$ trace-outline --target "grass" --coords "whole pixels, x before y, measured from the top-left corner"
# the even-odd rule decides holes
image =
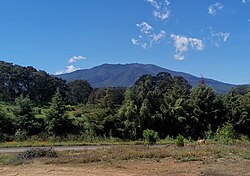
[[[80,163],[103,162],[115,162],[123,160],[151,159],[158,160],[165,158],[172,158],[182,162],[193,161],[205,161],[211,159],[225,158],[229,158],[250,159],[250,146],[244,147],[237,145],[229,146],[218,144],[212,144],[203,146],[195,145],[190,145],[180,148],[173,145],[168,145],[167,147],[157,146],[152,147],[148,150],[146,146],[133,146],[135,145],[127,146],[116,146],[109,149],[88,150],[80,151],[69,151],[60,153],[58,158],[50,159],[46,160],[45,164],[71,164]]]
[[[57,152],[58,157],[54,158],[44,158],[40,159],[42,163],[49,164],[77,164],[99,162],[105,162],[112,163],[125,160],[129,160],[152,159],[158,161],[162,160],[160,159],[170,158],[174,159],[180,162],[201,161],[205,162],[214,161],[220,158],[230,159],[245,159],[250,160],[250,145],[241,145],[237,144],[233,145],[213,144],[204,145],[192,144],[188,144],[181,148],[177,147],[173,144],[171,144],[164,146],[153,146],[148,149],[146,145],[135,145],[115,146],[111,148],[106,148],[94,150],[86,150]],[[27,160],[17,160],[16,154],[0,154],[0,164],[10,164],[14,165],[32,162],[33,160],[28,158]]]

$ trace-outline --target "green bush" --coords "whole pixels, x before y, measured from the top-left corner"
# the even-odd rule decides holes
[[[219,142],[224,144],[228,144],[233,142],[235,135],[235,131],[233,129],[233,125],[231,123],[227,122],[228,123],[225,123],[222,127],[217,129],[215,136],[215,139]]]
[[[27,140],[28,136],[26,131],[17,130],[15,134],[15,137],[14,137],[16,141],[23,141]]]
[[[205,134],[206,139],[211,140],[215,138],[215,133],[212,131],[211,126],[210,124],[208,127],[208,130]]]
[[[175,141],[177,147],[183,147],[184,145],[184,137],[183,136],[179,134],[176,139],[176,143]]]
[[[158,139],[159,139],[158,134],[158,133],[152,130],[147,129],[143,131],[143,136],[147,143],[149,147],[149,145],[151,145],[155,144]]]

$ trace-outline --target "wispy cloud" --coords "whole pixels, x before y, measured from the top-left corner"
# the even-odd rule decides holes
[[[145,49],[145,48],[150,47],[152,47],[152,45],[157,44],[166,36],[166,32],[163,30],[162,30],[158,33],[152,33],[153,29],[153,27],[149,24],[147,22],[143,22],[135,25],[140,28],[140,36],[139,34],[138,38],[132,38],[131,41],[133,45],[140,46]]]
[[[153,0],[145,0],[148,2],[152,5],[154,9],[153,13],[154,17],[155,17],[161,20],[166,20],[170,17],[171,13],[171,12],[168,6],[170,5],[170,2],[167,0],[159,0],[161,1]]]
[[[220,10],[225,6],[222,6],[224,5],[218,2],[214,4],[213,4],[208,7],[208,12],[210,15],[214,16],[218,13],[216,12]]]
[[[203,41],[200,39],[183,36],[172,34],[171,37],[174,41],[174,46],[176,50],[176,52],[174,56],[176,60],[183,60],[185,58],[184,53],[188,51],[190,45],[193,49],[195,49],[201,51],[205,48]]]
[[[132,37],[131,41],[133,45],[140,45],[139,41],[133,38]]]
[[[81,60],[85,60],[87,58],[85,57],[80,55],[78,56],[74,56],[69,59],[68,63],[73,63],[77,62]]]
[[[166,37],[166,32],[163,30],[161,30],[159,34],[153,34],[149,37],[151,37],[150,42],[151,47],[153,43],[154,45],[156,42],[156,44],[160,42],[160,40],[161,40]]]
[[[153,28],[152,26],[145,22],[143,22],[139,24],[136,24],[137,27],[139,27],[141,32],[145,34],[150,34],[150,33]]]
[[[227,42],[229,37],[230,37],[230,33],[228,32],[215,32],[212,27],[210,27],[210,31],[213,43],[217,46],[215,47],[220,47],[220,42]]]
[[[72,65],[68,65],[70,66],[66,66],[66,70],[60,70],[55,73],[57,75],[66,73],[70,73],[81,69],[79,68],[77,68]]]

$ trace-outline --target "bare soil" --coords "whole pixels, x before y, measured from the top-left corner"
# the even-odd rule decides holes
[[[0,166],[0,175],[3,176],[147,176],[156,175],[163,176],[167,175],[176,176],[240,176],[250,176],[250,161],[242,159],[214,159],[203,161],[195,161],[183,162],[175,160],[171,158],[167,158],[159,160],[153,159],[132,160],[112,162],[100,162],[84,164],[49,164],[47,165],[42,162],[38,160],[31,163],[17,166]]]

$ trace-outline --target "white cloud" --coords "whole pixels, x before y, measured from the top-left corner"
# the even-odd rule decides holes
[[[81,69],[79,68],[77,68],[72,65],[68,65],[70,66],[66,66],[66,70],[60,70],[55,73],[57,75],[66,73],[70,73]]]
[[[156,33],[152,33],[153,29],[153,27],[149,24],[147,22],[143,22],[139,24],[136,24],[136,26],[140,28],[140,36],[139,34],[138,38],[132,38],[131,41],[133,45],[140,46],[145,49],[145,48],[150,47],[154,44],[158,44],[164,37],[165,39],[166,33],[164,30],[161,30],[158,34]]]
[[[230,35],[230,33],[222,32],[218,32],[216,33],[212,33],[212,37],[216,37],[220,40],[223,40],[225,43],[227,41]]]
[[[74,56],[69,59],[68,63],[74,63],[81,60],[85,60],[86,58],[86,57],[79,55],[81,56]]]
[[[152,26],[145,22],[141,22],[143,23],[137,24],[135,25],[140,28],[141,32],[145,34],[150,34],[150,31],[154,28]]]
[[[197,50],[202,51],[204,48],[205,47],[202,40],[201,39],[193,38],[189,38],[189,42],[193,48],[195,48]]]
[[[190,46],[195,49],[201,51],[203,50],[205,46],[204,45],[202,40],[200,39],[183,36],[172,34],[171,37],[174,41],[174,45],[176,50],[176,52],[174,56],[176,59],[177,60],[183,60],[185,58],[184,53],[188,51],[189,47]]]
[[[213,16],[215,16],[216,15],[218,10],[220,10],[224,7],[223,4],[222,4],[218,2],[214,4],[213,4],[208,7],[208,13]]]
[[[160,40],[164,38],[165,38],[166,34],[167,33],[163,30],[161,30],[159,34],[153,34],[149,37],[151,37],[150,45],[154,44],[155,42],[156,44],[159,43]]]
[[[148,44],[147,43],[143,43],[142,42],[141,47],[145,49],[146,47],[147,49]]]
[[[145,1],[150,2],[153,7],[157,9],[160,9],[160,7],[157,2],[156,0],[147,0]]]
[[[170,4],[171,3],[167,0],[159,0],[161,1],[153,0],[145,0],[148,2],[154,7],[154,9],[153,13],[154,17],[155,17],[162,20],[166,20],[170,17],[171,13],[171,12],[168,7]]]
[[[132,37],[131,41],[133,45],[139,45],[140,44],[139,41],[133,38]]]
[[[55,75],[59,75],[64,73],[64,70],[60,70],[56,72]]]
[[[212,27],[210,27],[210,31],[212,39],[212,42],[217,46],[215,47],[220,47],[220,42],[227,42],[229,37],[230,37],[230,33],[226,32],[215,32]]]

